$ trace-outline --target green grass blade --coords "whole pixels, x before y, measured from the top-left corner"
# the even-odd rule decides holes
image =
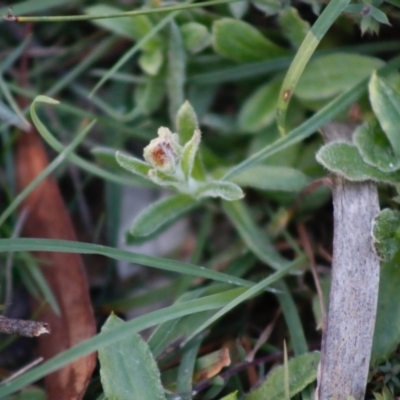
[[[291,97],[294,91],[298,81],[306,65],[313,54],[316,48],[327,31],[336,20],[348,4],[350,0],[331,0],[307,34],[298,51],[286,75],[278,98],[277,109],[277,120],[278,128],[283,136],[285,133],[285,120],[287,108]]]
[[[314,133],[324,125],[330,121],[337,115],[342,112],[358,99],[367,89],[368,79],[365,79],[337,97],[297,128],[293,129],[289,134],[279,139],[273,143],[265,147],[241,163],[232,168],[222,179],[227,179],[261,162],[276,153],[307,138]],[[396,57],[385,66],[379,69],[378,72],[380,75],[384,75],[396,69],[400,66],[400,57]]]
[[[152,312],[132,320],[107,332],[103,332],[91,338],[56,356],[37,367],[16,378],[0,387],[0,399],[30,384],[52,372],[82,357],[119,340],[125,339],[132,334],[158,324],[191,314],[214,309],[221,308],[233,299],[237,297],[241,289],[233,289],[220,294],[207,296],[202,298],[178,304]]]
[[[37,129],[43,138],[55,151],[60,152],[64,151],[64,145],[55,138],[37,116],[36,109],[37,103],[58,104],[58,102],[48,97],[40,95],[35,98],[31,105],[31,117]],[[109,172],[85,160],[73,153],[69,153],[67,156],[68,160],[90,173],[101,178],[120,184],[126,184],[127,179]]]
[[[290,272],[294,268],[298,265],[297,260],[289,264],[287,264],[278,271],[263,280],[251,288],[247,290],[242,294],[238,296],[217,312],[209,319],[198,327],[185,341],[183,345],[188,342],[214,322],[238,305],[243,302],[258,294],[272,284],[276,282],[282,278]]]
[[[251,214],[244,201],[234,201],[236,202],[223,201],[223,210],[235,227],[240,236],[247,246],[259,259],[259,260],[277,270],[282,269],[287,262],[275,249],[273,245],[265,234],[257,226],[253,220]]]
[[[80,144],[91,129],[95,122],[96,121],[92,121],[83,131],[79,133],[73,141],[66,147],[63,150],[36,178],[26,186],[22,192],[18,194],[11,204],[6,208],[0,216],[0,227],[4,222],[8,216],[10,216],[30,193],[45,179],[60,165],[61,165],[72,151]]]
[[[40,251],[68,253],[91,254],[95,254],[102,255],[117,260],[124,260],[132,263],[160,269],[167,271],[215,280],[221,282],[243,286],[253,286],[252,282],[233,276],[179,261],[145,255],[94,244],[61,240],[39,239],[32,239],[21,238],[17,239],[0,239],[0,252],[19,251]]]

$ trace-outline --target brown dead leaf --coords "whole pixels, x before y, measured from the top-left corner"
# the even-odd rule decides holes
[[[94,335],[96,328],[89,295],[89,290],[81,255],[76,254],[37,252],[36,255],[41,262],[42,272],[56,297],[62,314],[58,317],[47,305],[40,315],[40,319],[48,323],[51,328],[51,334],[39,339],[40,353],[47,359]],[[24,225],[23,234],[30,237],[72,240],[77,240],[72,223],[65,206],[55,179],[51,177],[42,182],[30,195],[22,205],[22,209],[27,210],[28,215]],[[83,397],[96,363],[96,355],[93,353],[45,377],[48,400],[77,400]],[[30,132],[22,132],[17,140],[16,151],[16,171],[19,190],[27,186],[48,164],[48,159],[41,139],[33,128]]]

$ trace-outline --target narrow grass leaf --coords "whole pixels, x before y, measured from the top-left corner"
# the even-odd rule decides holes
[[[253,220],[249,210],[243,201],[228,202],[224,201],[223,204],[223,210],[235,227],[242,239],[250,250],[263,262],[275,269],[280,270],[288,263],[275,249],[273,245],[261,229],[257,227],[257,226]]]
[[[358,84],[352,87],[337,97],[297,128],[293,129],[290,133],[271,144],[266,146],[256,153],[231,169],[222,179],[227,179],[261,162],[272,155],[307,138],[332,119],[337,115],[345,110],[361,96],[366,91],[367,78]],[[397,57],[379,70],[379,74],[386,74],[394,70],[400,66],[400,57]]]
[[[286,75],[278,98],[277,109],[277,118],[278,128],[283,136],[285,133],[285,125],[286,113],[290,99],[293,94],[299,79],[303,72],[305,67],[321,40],[323,38],[327,31],[340,15],[347,6],[350,0],[332,0],[326,7],[305,37]]]
[[[146,343],[139,334],[132,332],[130,336],[99,349],[100,373],[102,385],[106,396],[109,399],[127,400],[131,399],[144,400],[150,399],[159,400],[165,400],[163,388],[161,384],[160,375],[157,365]],[[103,326],[100,332],[109,332],[116,328],[126,326],[126,322],[116,316],[112,313]]]
[[[58,104],[58,102],[49,97],[40,95],[35,98],[30,107],[32,119],[36,128],[46,142],[56,151],[60,153],[64,150],[64,145],[55,138],[37,116],[36,109],[37,103]],[[132,181],[127,180],[126,177],[120,177],[93,164],[85,160],[73,153],[67,154],[67,159],[81,168],[89,172],[106,180],[121,184],[132,184]]]
[[[18,207],[37,186],[42,182],[60,165],[64,162],[68,155],[72,153],[75,148],[80,144],[88,133],[89,133],[95,122],[96,121],[92,121],[83,131],[79,133],[71,143],[61,151],[59,155],[34,179],[31,183],[24,188],[22,192],[18,194],[12,202],[3,212],[0,216],[0,227],[4,222]]]
[[[9,395],[47,375],[52,372],[84,356],[111,344],[128,337],[135,333],[155,325],[187,315],[199,312],[221,308],[231,300],[237,296],[237,289],[222,293],[209,296],[184,303],[175,305],[141,316],[114,328],[106,332],[102,332],[94,337],[79,344],[67,350],[9,382],[0,387],[0,398]]]
[[[20,238],[16,239],[0,239],[0,252],[19,251],[43,251],[67,253],[92,254],[102,255],[117,260],[124,260],[133,263],[177,273],[185,274],[242,286],[253,286],[252,282],[226,274],[185,263],[179,261],[145,255],[117,249],[105,246],[87,243],[60,240],[40,239],[31,239]]]
[[[279,270],[252,287],[243,293],[223,307],[218,311],[210,318],[194,330],[194,332],[183,342],[186,343],[193,339],[197,335],[208,327],[213,323],[230,311],[238,305],[247,300],[259,294],[269,286],[283,278],[285,276],[294,268],[298,265],[297,261],[291,262],[293,263],[288,263]]]

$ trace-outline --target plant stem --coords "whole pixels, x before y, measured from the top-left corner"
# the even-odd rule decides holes
[[[357,400],[364,399],[371,353],[377,306],[379,281],[379,259],[375,251],[371,234],[372,224],[379,211],[379,205],[376,184],[372,182],[350,182],[339,176],[333,176],[334,229],[332,273],[332,279],[328,315],[324,327],[316,399],[323,400],[332,399],[345,400],[351,395]],[[347,124],[328,124],[323,130],[326,141],[351,141],[352,127]]]
[[[70,22],[75,21],[86,21],[91,20],[115,18],[162,13],[170,12],[180,10],[185,10],[195,8],[212,6],[236,2],[242,0],[213,0],[192,4],[169,6],[156,8],[146,9],[115,13],[110,13],[95,15],[79,15],[57,16],[16,16],[10,13],[6,16],[3,16],[4,19],[13,22],[19,22],[23,23],[30,22],[55,22],[66,21]]]

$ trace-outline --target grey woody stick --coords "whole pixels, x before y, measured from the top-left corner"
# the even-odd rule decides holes
[[[345,400],[351,395],[357,400],[364,400],[376,315],[379,281],[379,260],[374,248],[371,234],[372,224],[379,211],[378,197],[376,184],[372,182],[351,182],[334,174],[332,178],[333,185],[334,227],[332,272],[332,279],[328,313],[324,326],[316,399],[323,400]],[[328,125],[322,130],[326,142],[339,141],[351,141],[353,126],[346,124],[333,123]]]

